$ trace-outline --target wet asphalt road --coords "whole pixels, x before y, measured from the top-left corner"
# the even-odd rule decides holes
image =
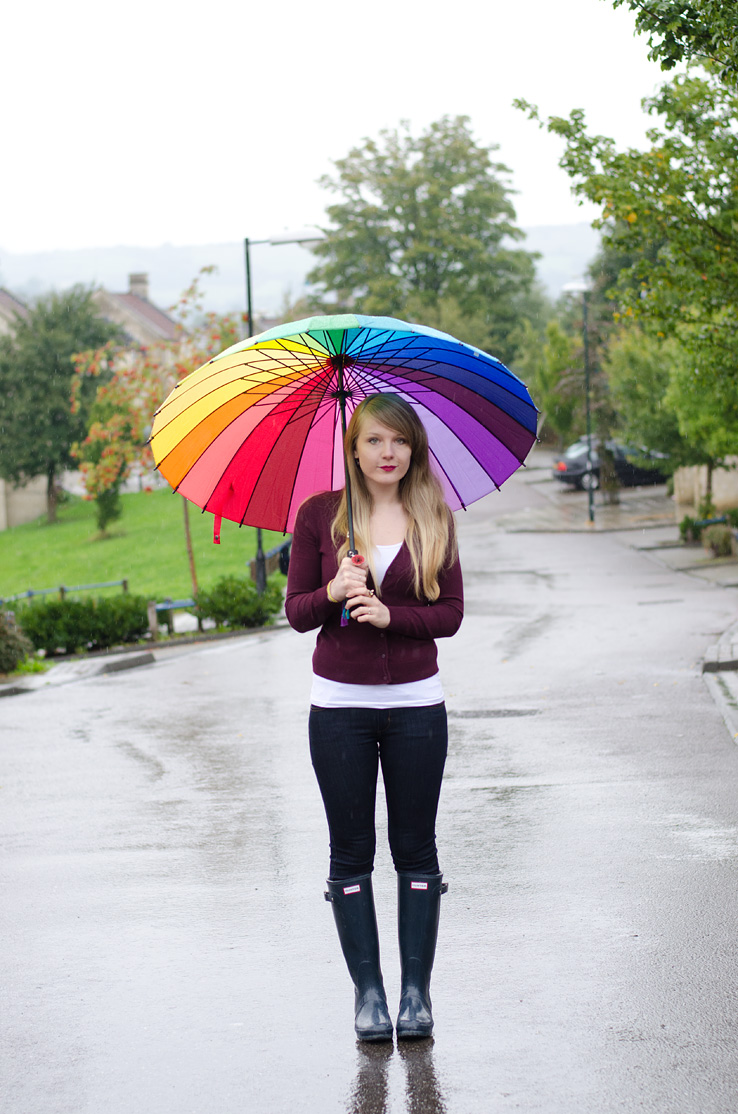
[[[353,1039],[351,990],[322,891],[327,858],[325,824],[305,741],[311,638],[285,630],[159,655],[156,665],[6,699],[0,705],[0,833],[2,837],[2,1107],[7,1114],[318,1114],[483,1114],[487,1112],[731,1114],[738,1108],[737,822],[738,753],[698,671],[704,650],[735,617],[738,595],[665,568],[632,548],[634,534],[502,534],[494,518],[540,499],[534,489],[514,481],[502,495],[472,508],[461,522],[468,613],[459,636],[440,646],[452,737],[438,830],[442,866],[448,881],[433,985],[436,1041],[407,1047],[358,1047]],[[387,991],[396,998],[399,971],[394,936],[394,882],[382,822],[375,880]]]

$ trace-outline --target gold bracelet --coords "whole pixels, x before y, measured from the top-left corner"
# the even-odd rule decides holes
[[[331,579],[326,586],[326,590],[327,596],[330,601],[334,603],[340,603],[341,601],[335,598],[332,594],[330,589],[333,582]]]

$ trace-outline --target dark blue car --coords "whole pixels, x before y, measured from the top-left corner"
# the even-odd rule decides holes
[[[618,480],[622,486],[637,486],[664,483],[666,479],[665,467],[667,458],[664,454],[645,450],[631,448],[613,441],[607,441],[606,445],[613,455]],[[596,490],[600,485],[600,461],[596,444],[592,447],[590,467],[586,437],[568,447],[563,455],[554,461],[553,474],[555,479],[581,490]]]

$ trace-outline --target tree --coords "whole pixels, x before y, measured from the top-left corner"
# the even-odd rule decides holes
[[[516,370],[525,380],[540,411],[538,432],[541,437],[548,428],[555,434],[557,446],[560,450],[579,433],[583,432],[583,377],[577,342],[573,336],[567,334],[558,320],[552,320],[547,323],[542,340],[538,330],[527,321],[522,326]]]
[[[620,429],[626,441],[668,454],[671,471],[683,465],[705,465],[707,469],[707,505],[711,502],[712,474],[730,452],[733,444],[731,429],[736,426],[738,407],[738,389],[726,383],[727,391],[717,393],[703,388],[690,355],[675,338],[658,336],[635,322],[622,324],[610,342],[604,364],[619,415]]]
[[[26,319],[19,319],[14,336],[3,338],[0,348],[0,475],[12,482],[22,484],[42,473],[47,479],[47,511],[49,523],[55,521],[57,501],[57,478],[60,472],[72,465],[71,447],[83,433],[93,391],[86,390],[81,393],[77,410],[72,412],[70,397],[74,354],[84,349],[96,348],[121,335],[119,329],[99,316],[92,300],[92,290],[76,286],[62,293],[52,293],[39,298]]]
[[[75,456],[79,462],[88,498],[96,500],[98,524],[101,530],[119,514],[118,491],[135,463],[143,470],[154,467],[148,441],[153,414],[177,383],[221,351],[241,339],[245,314],[221,316],[203,311],[202,277],[214,271],[214,267],[203,267],[172,310],[178,325],[176,338],[138,349],[109,345],[78,354],[72,390],[72,408],[76,411],[82,398],[94,392],[94,402],[88,409],[91,421],[87,436],[73,447]],[[194,593],[198,591],[190,536],[187,501],[183,499],[184,527]]]
[[[627,4],[630,10],[636,12],[636,30],[648,36],[650,59],[660,62],[662,69],[671,71],[678,63],[695,60],[712,62],[726,83],[735,84],[738,77],[738,19],[734,4],[723,0],[620,0],[612,0],[614,8]]]
[[[79,465],[88,498],[95,498],[97,526],[102,536],[107,526],[121,516],[120,489],[138,452],[145,445],[150,417],[144,407],[145,393],[139,391],[135,378],[126,374],[119,365],[121,358],[113,345],[109,344],[95,352],[78,354],[75,358],[76,368],[72,400],[73,410],[77,410],[79,394],[85,381],[102,375],[104,382],[99,385],[89,412],[89,427],[86,439],[73,445],[72,454]],[[126,370],[131,367],[132,361],[128,360]]]
[[[706,463],[701,459],[696,459],[689,443],[680,432],[678,414],[667,398],[672,379],[680,376],[689,365],[689,356],[674,338],[660,338],[648,332],[640,325],[630,323],[622,325],[611,339],[603,362],[618,415],[620,433],[629,444],[645,447],[668,455],[673,468],[681,464]]]
[[[415,138],[404,123],[399,130],[383,130],[378,140],[368,139],[335,163],[337,174],[321,178],[321,185],[341,198],[326,210],[332,226],[313,250],[322,261],[308,276],[320,289],[314,300],[315,308],[414,317],[427,322],[460,315],[469,327],[459,339],[467,340],[472,333],[477,344],[510,361],[513,352],[509,337],[524,311],[538,311],[541,299],[534,291],[534,255],[513,246],[525,236],[515,224],[515,214],[503,176],[509,173],[505,166],[490,159],[494,147],[480,147],[471,136],[468,117],[444,117]],[[539,298],[532,310],[529,300]]]
[[[648,130],[650,149],[618,152],[612,139],[587,134],[582,111],[572,112],[568,119],[551,118],[544,124],[567,143],[561,163],[572,179],[574,192],[603,206],[599,224],[632,260],[619,274],[616,291],[620,314],[626,319],[643,320],[659,333],[674,337],[689,355],[689,370],[683,374],[694,378],[692,396],[723,397],[723,434],[710,434],[710,453],[719,443],[734,453],[738,447],[738,425],[732,404],[736,357],[735,338],[738,325],[738,138],[734,123],[738,108],[738,92],[731,92],[712,75],[699,77],[690,72],[664,85],[655,97],[643,101],[647,111],[664,117],[663,127]],[[534,118],[538,118],[537,108],[518,102]],[[701,423],[692,430],[706,432],[708,426]]]

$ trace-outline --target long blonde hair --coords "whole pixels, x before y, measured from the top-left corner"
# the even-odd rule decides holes
[[[409,521],[405,539],[411,556],[414,578],[414,591],[417,598],[437,599],[440,592],[438,578],[443,566],[456,556],[456,539],[454,519],[446,503],[440,482],[430,468],[427,432],[413,408],[398,395],[380,393],[365,398],[354,410],[345,435],[344,444],[351,486],[355,545],[366,558],[379,595],[374,563],[370,524],[374,501],[355,457],[357,440],[365,423],[373,419],[405,438],[411,448],[411,461],[407,472],[399,483],[399,496]],[[338,550],[339,563],[349,550],[346,493],[344,489],[332,526],[332,538]]]

